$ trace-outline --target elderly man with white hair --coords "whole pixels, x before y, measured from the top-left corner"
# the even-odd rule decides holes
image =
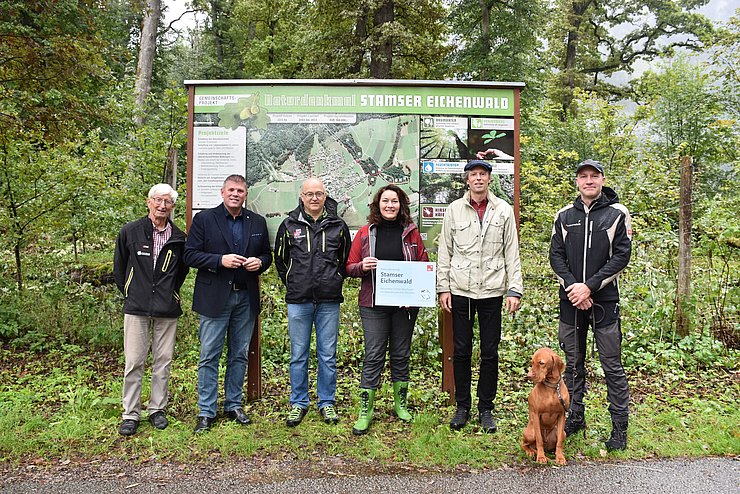
[[[119,429],[120,435],[131,436],[137,431],[140,419],[142,378],[150,346],[153,360],[152,369],[151,390],[147,409],[149,422],[157,429],[165,429],[168,423],[165,413],[168,397],[168,384],[170,376],[170,367],[174,351],[177,320],[182,313],[179,292],[189,269],[182,260],[186,236],[170,219],[178,194],[173,188],[166,184],[156,184],[149,191],[147,201],[148,215],[123,225],[117,238],[114,255],[114,275],[115,281],[124,298],[124,344],[125,364],[123,390],[123,419]]]

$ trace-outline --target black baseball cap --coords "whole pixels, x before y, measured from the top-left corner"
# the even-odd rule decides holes
[[[485,161],[481,160],[471,160],[465,165],[464,170],[466,172],[477,166],[484,167],[482,168],[486,169],[489,173],[492,172],[492,168],[491,164]]]
[[[604,176],[604,169],[602,164],[598,161],[590,159],[588,159],[581,162],[577,165],[575,173],[578,174],[583,168],[587,167],[591,167],[595,169]]]

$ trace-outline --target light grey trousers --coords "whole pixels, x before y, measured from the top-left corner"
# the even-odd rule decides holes
[[[178,318],[161,318],[124,314],[124,344],[125,364],[123,388],[123,419],[139,420],[141,409],[141,394],[143,373],[150,347],[151,346],[153,364],[152,368],[151,389],[147,410],[150,414],[160,410],[164,410],[168,401],[168,386],[170,375],[170,368],[173,356],[176,336],[176,330]]]

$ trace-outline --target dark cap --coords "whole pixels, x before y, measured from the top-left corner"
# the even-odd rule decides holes
[[[578,174],[583,168],[588,167],[593,168],[603,175],[604,175],[604,169],[602,164],[598,161],[589,159],[583,161],[577,165],[575,173]]]
[[[492,168],[491,164],[485,161],[481,160],[471,160],[465,165],[464,170],[466,172],[477,166],[483,167],[486,170],[490,173],[491,171],[492,173]]]

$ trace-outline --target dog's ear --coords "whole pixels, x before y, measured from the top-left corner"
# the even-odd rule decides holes
[[[564,373],[565,369],[565,364],[561,358],[556,353],[554,356],[554,363],[556,367],[559,371],[561,375]]]
[[[551,363],[548,367],[548,376],[553,376],[555,372],[558,368],[557,363],[557,356],[553,351],[551,354]]]

